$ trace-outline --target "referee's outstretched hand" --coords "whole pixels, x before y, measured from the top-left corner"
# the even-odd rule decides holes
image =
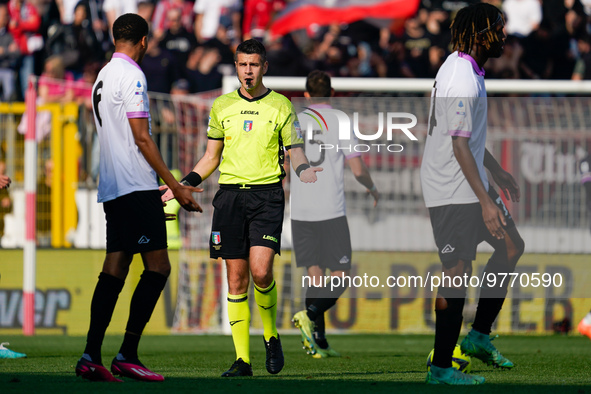
[[[305,183],[315,183],[317,180],[316,172],[320,172],[323,171],[323,167],[309,167],[300,173],[300,180]]]

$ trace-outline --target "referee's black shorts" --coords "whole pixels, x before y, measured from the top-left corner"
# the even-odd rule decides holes
[[[263,246],[271,248],[278,254],[280,253],[282,228],[284,216],[285,197],[281,183],[247,189],[241,189],[236,185],[221,185],[213,200],[214,211],[212,223],[212,230],[210,240],[210,258],[238,259],[248,258],[250,247],[255,246]]]
[[[107,253],[122,251],[131,254],[153,251],[167,248],[167,237],[164,211],[159,190],[154,190],[133,192],[104,203],[103,208],[106,216],[107,234]]]

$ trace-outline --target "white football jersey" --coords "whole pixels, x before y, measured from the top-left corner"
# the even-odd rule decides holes
[[[424,199],[427,207],[431,207],[455,204],[463,204],[479,202],[462,171],[453,151],[452,136],[469,137],[469,146],[476,162],[479,174],[484,186],[488,191],[488,182],[484,164],[484,158],[487,128],[487,104],[484,77],[484,70],[480,68],[471,56],[462,53],[454,52],[444,62],[437,74],[432,92],[428,133],[421,165],[421,182]]]
[[[305,153],[311,165],[322,167],[324,171],[316,173],[318,180],[314,183],[304,183],[299,180],[292,166],[291,167],[290,201],[291,207],[291,219],[305,221],[320,221],[332,219],[346,215],[344,188],[344,160],[361,155],[353,150],[358,141],[353,135],[351,140],[339,141],[338,119],[333,115],[322,112],[332,108],[327,104],[311,104],[308,110],[298,114],[304,145]]]
[[[135,191],[154,190],[158,188],[155,172],[145,159],[135,142],[128,119],[133,118],[148,118],[150,123],[149,105],[146,78],[139,66],[130,58],[126,55],[116,52],[109,63],[100,71],[93,87],[93,109],[100,145],[100,155],[98,197],[98,202],[106,202]]]

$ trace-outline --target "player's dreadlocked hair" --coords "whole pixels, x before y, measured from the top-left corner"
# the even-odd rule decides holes
[[[149,32],[149,27],[144,18],[136,14],[129,13],[122,15],[116,19],[113,25],[113,37],[115,41],[127,41],[134,45],[141,41],[143,37],[147,36]]]
[[[502,13],[499,9],[492,5],[487,3],[477,3],[461,9],[457,14],[451,26],[451,43],[454,51],[458,51],[469,54],[471,50],[478,34],[486,34],[487,39],[485,44],[488,50],[491,42],[498,40],[493,28],[500,23],[504,23],[504,18]]]

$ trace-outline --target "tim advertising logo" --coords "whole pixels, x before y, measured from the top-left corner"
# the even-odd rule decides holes
[[[395,132],[402,132],[410,141],[418,141],[415,135],[409,130],[417,125],[417,117],[411,113],[397,112],[377,113],[377,130],[374,134],[361,133],[359,125],[359,113],[354,111],[352,123],[348,113],[332,108],[315,108],[305,107],[300,120],[305,131],[307,140],[314,140],[318,131],[316,124],[320,127],[321,132],[329,132],[329,124],[338,126],[338,138],[341,143],[337,146],[333,144],[320,143],[319,150],[341,150],[351,152],[367,152],[374,148],[379,152],[385,149],[389,152],[403,152],[403,145],[390,143]],[[369,141],[375,141],[383,139],[384,130],[388,143],[369,143]],[[353,143],[356,139],[360,143]],[[335,132],[331,128],[330,133]],[[400,122],[405,120],[408,122]]]

